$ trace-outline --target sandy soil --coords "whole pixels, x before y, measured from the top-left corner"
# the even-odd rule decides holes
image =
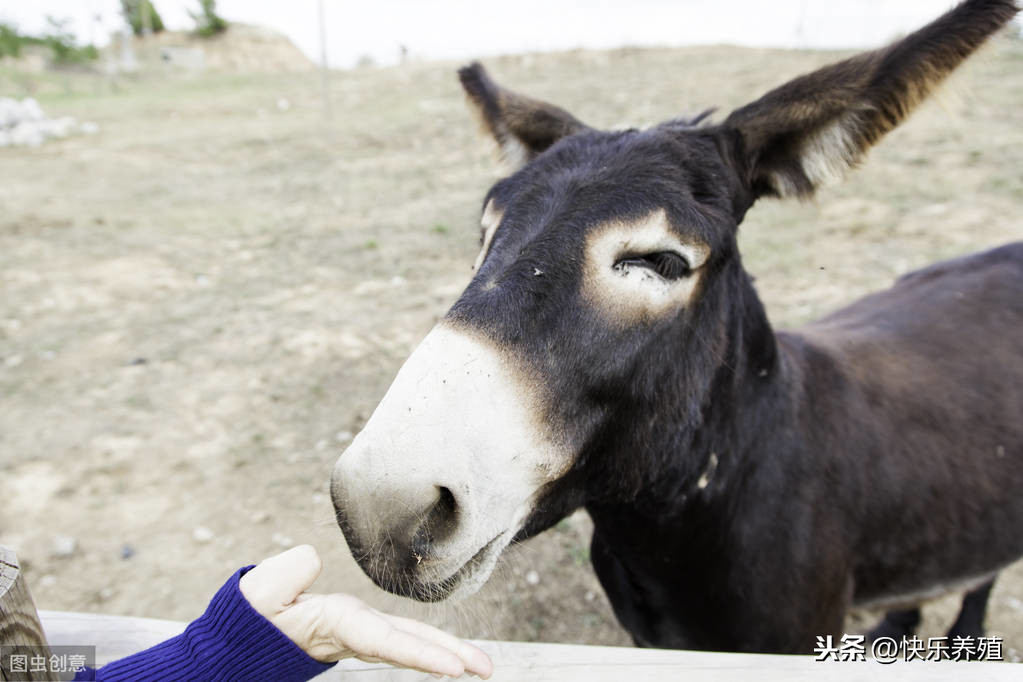
[[[331,118],[324,118],[317,75],[168,77],[114,83],[84,76],[32,77],[0,72],[6,95],[33,89],[49,112],[99,122],[103,131],[30,149],[0,150],[0,542],[18,549],[39,607],[190,620],[232,570],[295,543],[314,543],[326,560],[320,590],[350,590],[385,608],[416,615],[472,637],[627,645],[588,564],[588,520],[580,514],[513,551],[482,594],[461,605],[422,606],[382,594],[355,567],[334,524],[325,485],[334,460],[371,412],[402,360],[465,286],[476,248],[478,204],[496,172],[491,154],[467,113],[450,64],[413,65],[331,74]],[[927,263],[1022,237],[1023,44],[1005,40],[969,65],[958,79],[960,95],[926,108],[886,140],[851,178],[806,204],[767,202],[749,214],[742,236],[745,257],[776,324],[796,324],[888,283],[898,274]],[[724,112],[786,79],[835,58],[834,54],[719,48],[571,53],[491,60],[494,75],[534,95],[556,100],[594,125],[644,124],[718,105]],[[1005,571],[992,597],[989,630],[1005,638],[1008,655],[1023,653],[1023,564]],[[957,609],[954,596],[927,607],[923,636],[941,634]],[[850,630],[866,626],[869,614],[851,619]]]

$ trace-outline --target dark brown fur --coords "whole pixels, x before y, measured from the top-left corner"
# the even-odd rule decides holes
[[[783,651],[807,651],[815,635],[840,632],[845,610],[854,603],[914,601],[920,588],[988,576],[1023,553],[1023,542],[1015,539],[1023,522],[1023,432],[1023,364],[1017,339],[1023,335],[1023,246],[1016,245],[910,274],[889,290],[867,298],[797,332],[772,335],[757,311],[733,332],[745,337],[734,381],[752,382],[741,389],[713,388],[701,422],[713,433],[694,436],[688,456],[705,465],[710,447],[721,460],[709,491],[678,484],[674,501],[658,504],[657,485],[640,483],[637,496],[646,484],[654,517],[631,502],[606,502],[571,477],[549,493],[547,514],[538,514],[525,536],[541,529],[580,501],[595,518],[594,562],[620,617],[641,644]],[[691,173],[689,191],[704,204],[720,199],[738,222],[756,198],[765,195],[810,195],[816,180],[804,167],[807,149],[827,127],[841,126],[843,145],[832,145],[830,163],[837,172],[859,163],[867,149],[903,120],[956,66],[1017,13],[1013,2],[970,1],[895,45],[840,62],[791,81],[732,113],[721,125],[693,132],[711,137],[731,173]],[[496,87],[476,64],[460,73],[463,83],[502,147],[511,133],[535,156],[550,148],[554,130],[568,136],[592,130],[556,106],[537,104],[533,116],[521,109],[533,103]],[[580,479],[631,479],[635,473],[593,464],[598,455],[583,453]],[[679,525],[711,528],[715,538],[659,521],[669,508],[677,510]],[[686,568],[670,560],[668,574],[650,566],[652,556],[674,551]],[[766,588],[786,595],[757,605],[738,605]],[[714,429],[749,430],[738,439],[714,437]],[[702,557],[703,573],[690,565],[694,553]],[[542,121],[537,133],[526,132],[530,120]],[[741,378],[741,365],[748,365],[754,376]],[[717,591],[718,597],[696,596],[703,590]],[[500,186],[490,196],[503,200]]]
[[[494,83],[482,68],[471,68],[461,71],[461,81],[468,97],[480,115],[482,123],[500,145],[503,157],[515,156],[518,150],[513,147],[517,141],[526,156],[517,161],[524,162],[546,149],[559,139],[590,128],[561,108],[504,89]]]
[[[732,113],[724,124],[742,131],[744,147],[753,157],[748,182],[758,194],[786,194],[771,175],[778,174],[793,187],[796,194],[804,196],[813,193],[814,185],[799,166],[801,148],[808,136],[844,117],[852,144],[843,162],[850,166],[858,162],[866,150],[902,121],[965,59],[1014,16],[1017,10],[1012,3],[1001,0],[986,0],[966,3],[905,39],[886,48],[856,56],[791,81]]]

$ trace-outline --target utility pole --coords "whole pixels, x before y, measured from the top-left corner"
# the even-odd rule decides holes
[[[132,45],[133,37],[132,27],[127,18],[125,19],[121,34],[121,70],[131,72],[137,71],[138,65]]]
[[[96,25],[99,19],[99,15],[94,10],[94,6],[92,0],[87,3],[88,7],[89,17],[89,36],[88,40],[90,45],[95,45],[95,33]]]
[[[331,119],[331,109],[329,93],[329,79],[326,32],[324,5],[324,0],[318,0],[318,11],[320,40],[321,74],[321,85],[325,119]]]
[[[150,0],[139,0],[141,17],[142,32],[142,36],[144,40],[150,37],[152,33],[152,26],[151,7]]]

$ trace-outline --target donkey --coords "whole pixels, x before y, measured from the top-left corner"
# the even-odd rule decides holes
[[[331,491],[340,528],[363,570],[385,590],[426,601],[471,594],[488,578],[505,546],[539,533],[582,506],[593,517],[592,563],[620,621],[640,646],[759,652],[808,652],[819,635],[840,634],[850,606],[896,608],[874,634],[909,633],[919,615],[909,608],[949,590],[970,589],[955,634],[980,634],[990,581],[1023,551],[1023,242],[931,266],[800,330],[774,332],[737,251],[737,227],[759,196],[807,197],[825,180],[854,165],[951,71],[1018,11],[1010,0],[969,0],[899,42],[799,77],[732,113],[722,122],[672,120],[647,130],[597,131],[563,110],[499,87],[477,63],[459,71],[469,101],[516,170],[493,186],[482,203],[482,247],[466,290],[407,360],[376,410],[333,469]]]

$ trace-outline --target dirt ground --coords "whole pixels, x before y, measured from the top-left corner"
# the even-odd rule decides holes
[[[0,149],[0,542],[17,548],[39,607],[188,620],[199,614],[214,591],[235,568],[301,542],[316,545],[326,562],[318,589],[352,591],[380,607],[424,618],[471,637],[627,645],[587,561],[589,520],[581,514],[510,552],[483,593],[462,604],[427,607],[383,594],[356,568],[333,521],[326,480],[336,458],[376,405],[403,359],[466,285],[477,245],[480,201],[497,174],[491,151],[468,114],[454,76],[455,63],[331,73],[329,120],[324,114],[318,75],[164,77],[114,81],[83,75],[21,75],[0,69],[0,95],[37,94],[48,113],[97,121],[102,131],[27,149]],[[953,94],[919,112],[872,153],[864,167],[810,203],[763,202],[748,217],[741,234],[745,257],[776,326],[796,324],[890,283],[896,275],[924,264],[1023,237],[1023,44],[1006,38],[964,68]],[[493,73],[509,85],[558,102],[595,126],[643,125],[717,105],[723,113],[801,72],[836,58],[836,54],[718,47],[549,54],[488,60]],[[1023,563],[1005,570],[992,596],[989,631],[1004,638],[1008,657],[1023,654]],[[958,605],[954,596],[928,605],[922,636],[943,634]],[[849,630],[863,629],[873,615],[853,616]]]

